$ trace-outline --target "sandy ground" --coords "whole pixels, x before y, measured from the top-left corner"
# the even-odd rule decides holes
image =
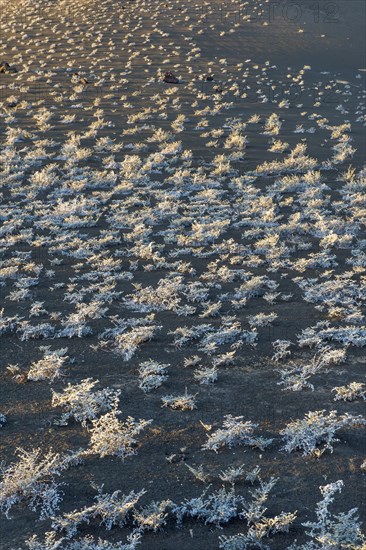
[[[365,5],[359,0],[227,3],[191,2],[42,0],[38,2],[0,2],[0,59],[18,68],[16,74],[0,74],[1,112],[0,292],[3,315],[1,330],[1,413],[7,418],[1,430],[2,479],[0,504],[4,512],[6,468],[19,460],[18,449],[59,452],[90,449],[90,422],[84,427],[72,419],[64,426],[56,425],[64,409],[51,406],[52,394],[88,378],[99,381],[97,388],[120,389],[120,416],[154,420],[137,438],[136,454],[123,462],[117,457],[87,453],[82,464],[61,472],[62,501],[52,517],[91,505],[100,485],[105,493],[147,490],[138,506],[170,499],[176,504],[223,487],[219,474],[225,469],[244,465],[245,473],[260,465],[262,479],[279,478],[266,504],[265,517],[298,511],[290,530],[264,539],[270,550],[284,550],[296,541],[299,549],[309,540],[302,523],[315,520],[315,505],[321,498],[319,487],[341,479],[345,485],[332,508],[336,513],[358,507],[359,519],[364,520],[365,472],[360,468],[366,457],[364,428],[346,426],[337,434],[341,441],[319,458],[284,451],[280,432],[290,422],[316,410],[365,415],[364,399],[335,402],[332,388],[365,382],[365,174],[363,169],[365,145]],[[165,523],[157,532],[142,530],[141,550],[205,550],[219,548],[219,535],[228,537],[248,531],[247,521],[237,515],[219,528],[196,518],[185,518],[179,530],[170,508]],[[1,513],[1,549],[33,548],[26,543],[34,533],[42,540],[54,521],[29,508],[30,497],[18,492],[19,501],[11,508],[9,520]],[[225,414],[255,422],[259,434],[274,440],[264,451],[240,445],[215,451],[201,450],[210,433],[221,427]],[[325,345],[348,352],[343,363],[328,365],[311,376],[312,389],[284,390],[279,371],[295,361],[306,366]],[[137,318],[159,326],[152,338],[140,344],[128,361],[104,336],[104,331],[118,326],[118,321]],[[43,358],[42,346],[68,351],[58,379],[33,381],[28,375],[32,364]],[[125,526],[107,530],[94,519],[79,526],[75,541],[90,534],[117,544],[136,528],[130,515]],[[325,338],[315,346],[303,345],[302,332],[324,320],[331,328],[348,327],[360,340]],[[164,383],[147,394],[139,387],[139,367],[150,360],[169,365]],[[213,336],[229,326],[230,337],[210,346],[202,343],[202,335],[179,347],[174,341],[182,327],[196,328],[207,323]],[[198,354],[200,367],[209,367],[227,352],[234,358],[219,365],[217,382],[201,385],[184,361]],[[195,395],[196,409],[185,411],[162,407],[162,397],[186,392]],[[318,301],[306,293],[314,281],[319,285],[344,281],[344,289],[321,291]],[[307,145],[306,158],[291,168],[283,162],[300,142]],[[291,343],[291,357],[275,362],[273,343],[280,339]],[[234,490],[247,499],[258,484],[239,479]],[[195,478],[186,466],[201,467],[210,475],[210,487]],[[252,280],[256,291],[240,304],[239,287]],[[171,70],[181,80],[176,86],[162,82],[161,71]],[[39,337],[26,331],[28,327],[49,324]],[[265,123],[274,112],[278,128],[266,132]],[[319,171],[316,187],[309,187],[306,173]],[[237,147],[226,142],[231,135],[247,137]],[[263,326],[252,316],[277,314]],[[79,304],[90,305],[94,313],[79,314]],[[256,332],[254,346],[245,341],[246,333]],[[276,139],[284,144],[283,150],[269,151]],[[34,548],[69,548],[66,538],[59,546],[38,546]],[[287,187],[289,176],[297,178],[299,187]],[[79,333],[75,327],[89,327],[91,332]],[[278,237],[260,246],[259,239]],[[79,548],[98,548],[89,541]],[[151,286],[148,299],[140,290]],[[353,166],[355,177],[344,175]]]

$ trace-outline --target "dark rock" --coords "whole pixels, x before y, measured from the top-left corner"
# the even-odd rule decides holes
[[[165,72],[163,77],[163,81],[167,83],[173,83],[175,84],[179,83],[179,79],[170,71],[166,71],[168,72]]]
[[[0,64],[0,73],[11,74],[17,73],[18,72],[15,66],[10,66],[8,62],[2,61]]]

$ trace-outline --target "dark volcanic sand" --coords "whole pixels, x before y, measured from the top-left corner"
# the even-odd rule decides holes
[[[93,284],[80,276],[93,270],[87,257],[68,255],[62,247],[52,248],[66,226],[45,220],[58,201],[94,199],[99,214],[93,226],[70,227],[66,242],[78,236],[81,250],[115,230],[122,242],[101,244],[99,250],[120,262],[121,271],[130,271],[130,261],[140,260],[131,280],[118,280],[114,289],[122,295],[103,306],[109,308],[104,318],[86,320],[94,334],[84,337],[21,340],[21,332],[1,335],[1,407],[8,421],[1,430],[1,457],[6,465],[16,460],[16,448],[65,451],[89,447],[90,434],[75,421],[64,427],[53,425],[63,411],[51,407],[52,392],[90,377],[100,382],[99,387],[121,388],[121,415],[154,420],[138,437],[137,455],[126,458],[89,456],[83,464],[61,473],[63,497],[58,515],[92,504],[96,491],[91,484],[104,485],[103,492],[147,490],[140,504],[171,498],[175,503],[200,495],[205,487],[184,465],[199,466],[211,474],[211,492],[223,486],[218,474],[227,467],[244,464],[246,472],[260,465],[262,478],[279,477],[267,504],[267,516],[298,510],[297,518],[289,532],[268,538],[270,550],[285,550],[296,538],[299,544],[308,541],[301,523],[315,520],[314,508],[320,497],[319,486],[342,479],[345,484],[332,509],[338,513],[358,506],[360,519],[364,520],[365,473],[359,468],[366,457],[364,430],[348,427],[338,433],[340,442],[318,459],[281,451],[283,443],[279,433],[289,422],[317,409],[336,410],[340,413],[365,414],[364,400],[334,402],[332,387],[365,381],[365,348],[349,346],[345,363],[323,369],[311,379],[315,390],[282,391],[277,365],[271,359],[275,339],[293,341],[294,358],[311,358],[315,350],[299,347],[297,339],[302,330],[324,320],[337,324],[325,305],[322,311],[305,298],[294,277],[326,279],[326,268],[316,267],[299,272],[292,263],[320,251],[319,239],[308,228],[300,238],[310,243],[310,249],[291,252],[289,264],[273,271],[271,259],[262,254],[260,266],[251,266],[249,256],[236,261],[236,250],[226,253],[217,249],[226,239],[250,247],[255,241],[242,233],[257,225],[234,225],[248,218],[259,226],[263,220],[259,213],[248,213],[230,183],[234,177],[244,176],[266,161],[283,160],[285,154],[268,152],[271,136],[262,134],[264,119],[277,112],[283,124],[276,138],[288,143],[290,150],[306,138],[308,155],[317,160],[328,201],[323,204],[329,215],[358,224],[359,231],[349,247],[336,246],[330,250],[337,262],[330,277],[353,270],[360,292],[355,304],[361,313],[364,300],[365,269],[357,271],[349,261],[358,242],[365,248],[365,214],[342,208],[342,175],[351,164],[359,173],[364,161],[365,4],[359,0],[293,3],[293,7],[249,2],[243,14],[252,13],[252,21],[246,21],[236,5],[218,4],[186,2],[129,2],[94,2],[45,1],[4,3],[1,10],[0,57],[18,67],[17,75],[0,74],[2,108],[0,115],[2,149],[0,259],[4,268],[17,252],[31,252],[30,262],[44,266],[29,299],[10,300],[17,278],[4,276],[4,286],[0,287],[1,302],[6,318],[18,315],[33,324],[49,323],[60,331],[61,320],[75,311],[75,304],[65,300],[65,294]],[[131,311],[122,299],[134,292],[136,284],[158,288],[158,282],[177,270],[159,265],[131,250],[135,243],[125,235],[141,222],[150,231],[141,241],[159,247],[166,262],[189,261],[196,274],[182,271],[184,283],[201,282],[210,262],[269,278],[279,284],[277,292],[293,296],[270,304],[261,296],[250,299],[241,310],[223,298],[220,316],[202,318],[203,304],[190,301],[198,309],[194,315],[180,316],[174,311],[155,311],[155,323],[162,326],[151,341],[142,344],[128,362],[108,350],[97,349],[99,335],[118,318],[145,317],[148,313]],[[177,349],[169,332],[186,325],[190,327],[207,323],[219,328],[222,314],[235,316],[243,330],[249,330],[248,317],[262,312],[279,314],[271,326],[258,327],[257,345],[238,347],[233,365],[219,367],[217,383],[203,386],[193,379],[193,367],[183,367],[185,357],[202,356],[202,365],[211,365],[214,356],[233,350],[228,343],[210,353],[200,352],[195,343]],[[148,139],[158,127],[172,132],[192,154],[192,171],[203,165],[208,183],[196,189],[169,180],[175,168],[185,164],[182,158],[148,174],[149,183],[127,176],[104,160],[113,154],[115,163],[121,163],[126,155],[138,154],[143,161],[159,148]],[[143,533],[141,550],[205,550],[219,548],[218,537],[247,531],[245,520],[234,518],[221,529],[187,518],[179,530],[171,513],[162,531]],[[264,452],[244,446],[223,449],[216,453],[200,449],[208,437],[200,422],[219,428],[226,413],[258,423],[258,433],[275,440]],[[26,549],[25,540],[51,530],[51,520],[43,521],[22,502],[13,507],[10,520],[0,515],[1,550]],[[188,234],[191,222],[215,215],[231,220],[226,231],[201,248],[213,254],[204,259],[190,251],[174,257],[173,252],[184,245],[166,240],[160,232],[173,227],[178,235]],[[115,171],[116,184],[85,186],[59,153],[70,132],[84,134],[102,108],[104,120],[111,123],[82,138],[80,147],[92,149],[92,156],[74,163],[90,178],[93,171]],[[65,363],[59,380],[17,383],[6,368],[17,363],[26,374],[32,362],[42,358],[41,345],[49,345],[52,350],[67,347],[72,362]],[[224,147],[229,116],[248,124],[243,132],[249,139],[243,158],[230,161],[234,170],[214,179],[211,163],[216,155],[229,153]],[[330,129],[318,126],[312,112],[326,119],[331,127],[350,122],[354,156],[325,170],[323,163],[333,155]],[[169,364],[167,382],[146,395],[138,386],[139,364],[150,359]],[[91,534],[113,542],[124,540],[133,527],[130,519],[125,527],[106,531],[96,521],[80,526],[77,537]],[[197,409],[177,412],[160,406],[162,396],[183,394],[186,389],[197,396]],[[293,196],[297,208],[279,202],[275,224],[287,224],[291,216],[306,209],[298,192],[281,197]],[[216,302],[242,284],[238,279],[210,286],[207,301]],[[115,229],[108,218],[116,203],[121,210],[126,199],[126,214],[137,220],[128,227]],[[45,166],[54,164],[58,179],[42,188],[31,182],[31,175]],[[12,141],[8,128],[23,131],[23,140],[12,143],[20,157],[10,167],[4,156]],[[279,175],[256,175],[252,184],[263,198]],[[171,69],[183,80],[176,89],[162,84],[156,72]],[[125,147],[116,152],[95,150],[97,139],[108,136]],[[89,80],[89,87],[73,91],[69,76],[76,70]],[[37,147],[39,140],[48,140],[36,164],[26,164],[26,155]],[[200,134],[215,129],[226,129],[215,148],[206,146],[212,138]],[[44,106],[52,115],[50,127],[38,125],[35,116]],[[43,302],[48,313],[40,317],[28,316],[33,301]],[[175,133],[170,124],[182,113],[188,117],[182,132]],[[17,277],[36,277],[34,268],[21,261]],[[161,209],[165,193],[171,198],[170,209],[152,220],[151,213]],[[246,481],[236,483],[236,493],[247,496],[252,487]],[[198,81],[210,67],[215,77],[214,84]],[[144,121],[127,119],[145,108],[151,109]],[[159,110],[157,94],[171,99]],[[224,192],[218,197],[203,194],[208,188]],[[359,189],[359,207],[364,207],[365,187]],[[208,114],[197,111],[220,106],[220,112]],[[138,143],[146,145],[140,152],[125,146]],[[298,124],[315,132],[294,133]],[[209,118],[207,127],[196,129],[198,121]],[[254,113],[261,117],[260,123],[247,123]],[[247,98],[234,95],[236,83]],[[69,124],[62,123],[63,116],[76,115]],[[87,303],[98,298],[88,293],[82,300]],[[60,320],[49,319],[50,312],[60,312]],[[139,127],[135,134],[122,134],[133,126]],[[221,87],[221,95],[215,97],[213,85]],[[282,99],[290,99],[287,107],[278,105]],[[58,266],[49,262],[57,257],[62,261]],[[190,216],[186,227],[177,223]],[[53,269],[55,274],[48,278],[44,271]],[[14,96],[18,106],[8,107]],[[364,317],[357,326],[366,328]]]

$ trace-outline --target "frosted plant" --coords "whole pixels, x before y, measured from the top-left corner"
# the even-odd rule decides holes
[[[134,521],[138,526],[139,531],[151,530],[155,532],[165,525],[168,515],[167,510],[173,503],[169,500],[163,500],[165,501],[157,502],[153,501],[148,505],[140,510],[135,509],[133,513]]]
[[[237,467],[230,467],[223,471],[219,474],[219,477],[222,481],[231,483],[232,484],[243,478],[244,474],[244,465],[241,465]]]
[[[303,450],[303,456],[310,455],[319,457],[327,450],[333,453],[333,448],[332,444],[339,441],[335,438],[336,432],[346,426],[357,426],[366,424],[366,419],[361,416],[354,416],[347,413],[343,415],[338,415],[336,411],[331,411],[327,415],[325,409],[306,413],[304,418],[290,422],[280,433],[285,441],[285,446],[281,449],[290,453],[295,450]]]
[[[92,516],[100,518],[100,525],[103,525],[108,531],[115,525],[122,527],[125,523],[128,515],[131,510],[133,510],[138,501],[145,492],[144,490],[143,490],[136,494],[133,490],[129,495],[123,495],[120,497],[120,491],[116,491],[111,494],[102,494],[100,489],[100,493],[95,497],[97,502],[93,506]]]
[[[272,113],[266,120],[265,124],[265,128],[263,133],[267,135],[274,135],[272,136],[278,135],[282,124],[279,117],[276,113]]]
[[[254,124],[260,122],[261,118],[260,115],[256,114],[252,115],[248,120],[248,123],[252,123]]]
[[[100,538],[96,540],[90,534],[78,540],[67,542],[64,537],[60,539],[56,539],[56,534],[52,531],[45,534],[45,538],[43,541],[39,541],[38,537],[34,535],[25,542],[29,550],[100,550],[136,550],[138,545],[140,544],[141,534],[136,532],[131,533],[127,538],[127,543],[119,542],[113,543]]]
[[[272,518],[264,518],[260,521],[255,524],[254,531],[256,537],[260,540],[271,535],[278,533],[288,533],[290,526],[295,520],[297,516],[297,512],[281,512],[280,514]]]
[[[31,326],[28,321],[23,321],[20,325],[17,330],[17,332],[21,333],[21,338],[20,336],[21,341],[27,341],[30,339],[51,338],[54,335],[55,329],[50,323],[41,323],[38,325]]]
[[[78,422],[85,426],[87,425],[87,421],[92,421],[101,413],[111,410],[118,402],[120,394],[120,390],[105,388],[101,390],[92,391],[95,386],[99,383],[99,380],[92,381],[91,377],[83,380],[78,384],[73,385],[69,383],[62,393],[52,390],[52,406],[66,408],[66,412],[62,414],[60,421],[57,422],[62,425],[67,424],[70,418],[74,418]]]
[[[236,290],[234,297],[237,298],[255,298],[261,296],[265,293],[265,288],[269,288],[272,286],[271,282],[267,277],[263,276],[251,276],[246,279]]]
[[[346,386],[340,386],[332,388],[332,392],[336,392],[335,401],[341,400],[346,401],[353,401],[357,399],[361,399],[366,400],[366,384],[362,383],[353,382]]]
[[[11,301],[19,301],[28,300],[32,299],[32,293],[27,289],[21,289],[12,292],[5,298]]]
[[[257,425],[249,421],[243,421],[243,416],[234,417],[231,415],[226,415],[223,424],[223,428],[219,429],[208,436],[208,440],[201,448],[205,450],[212,450],[217,453],[220,448],[227,446],[230,448],[239,445],[247,445],[258,448],[262,450],[271,444],[273,440],[271,439],[266,439],[260,436],[254,436],[253,433]]]
[[[362,298],[363,293],[357,280],[353,280],[347,273],[320,281],[316,279],[305,279],[299,278],[295,280],[302,290],[307,301],[324,305],[331,310],[344,307],[348,309],[360,302]],[[324,230],[319,229],[323,237],[331,235],[324,235]]]
[[[163,407],[168,407],[174,410],[181,410],[183,411],[188,410],[192,410],[197,408],[195,402],[195,398],[197,394],[193,395],[194,394],[188,394],[186,389],[184,394],[180,395],[169,395],[162,397]]]
[[[298,143],[295,147],[283,161],[276,161],[268,162],[266,161],[256,167],[254,174],[258,175],[263,174],[269,175],[272,174],[277,174],[279,175],[286,172],[303,172],[310,171],[316,168],[318,164],[317,160],[312,158],[305,154],[306,150],[306,144],[302,143]],[[272,131],[276,132],[276,127],[274,127]]]
[[[153,360],[149,360],[140,364],[139,373],[139,386],[145,393],[150,391],[159,387],[168,379],[167,372],[167,367],[171,365],[167,364],[163,364]]]
[[[203,469],[203,465],[201,465],[196,468],[193,467],[185,463],[185,466],[189,469],[196,479],[204,483],[206,483],[210,478],[209,474],[206,474]]]
[[[271,152],[278,153],[282,153],[288,149],[289,149],[289,144],[280,140],[273,140],[273,142],[271,146],[268,150]]]
[[[133,490],[127,495],[120,496],[121,491],[117,490],[110,494],[103,494],[100,486],[98,493],[95,497],[96,502],[90,506],[64,514],[53,519],[52,526],[55,531],[60,531],[65,533],[67,538],[73,537],[77,532],[80,525],[84,523],[88,523],[93,519],[99,519],[99,525],[104,527],[108,530],[115,526],[123,527],[132,513],[139,499],[146,493],[145,489],[136,494]]]
[[[267,550],[269,546],[263,543],[263,539],[280,532],[288,532],[290,526],[296,518],[296,513],[282,513],[272,518],[265,517],[266,509],[264,505],[268,499],[270,492],[277,480],[272,477],[269,481],[265,482],[261,480],[259,487],[251,492],[252,499],[249,501],[244,501],[243,505],[244,511],[239,515],[247,521],[249,528],[247,534],[241,534],[230,537],[220,537],[220,548],[227,550],[235,549],[236,550],[244,550],[254,548],[258,548],[263,550]]]
[[[316,252],[309,254],[308,258],[298,260],[293,263],[293,268],[301,272],[305,272],[307,269],[328,268],[335,267],[337,266],[336,257],[335,255],[330,254],[328,250],[325,250],[318,253]]]
[[[304,361],[293,362],[284,369],[280,371],[281,381],[277,384],[284,385],[286,390],[298,391],[306,387],[307,387],[314,391],[314,386],[308,381],[312,376],[319,372],[323,368],[332,364],[338,364],[344,361],[346,357],[346,349],[333,349],[329,346],[325,346],[320,348],[312,358],[308,362]]]
[[[36,301],[35,303],[34,301],[29,311],[29,316],[32,317],[37,317],[42,315],[46,315],[48,313],[46,309],[42,306],[44,306],[44,302],[42,302]]]
[[[174,311],[179,305],[181,300],[178,293],[183,289],[183,277],[175,277],[170,279],[161,279],[156,288],[150,286],[144,287],[140,284],[134,284],[135,289],[134,293],[126,296],[124,300],[127,306],[136,311],[141,311],[146,312],[151,311],[172,310]]]
[[[80,321],[84,321],[89,318],[90,319],[99,319],[105,316],[106,312],[108,311],[108,307],[104,307],[104,303],[97,301],[92,301],[86,304],[84,303],[77,303],[76,305],[77,313],[75,314],[78,322]]]
[[[56,539],[56,533],[52,531],[45,533],[44,541],[40,541],[35,533],[30,539],[25,540],[26,547],[30,550],[58,550],[65,547],[64,538]]]
[[[278,316],[276,313],[271,313],[267,314],[263,313],[259,313],[259,314],[251,316],[248,317],[248,321],[251,327],[261,327],[270,325]]]
[[[230,224],[229,220],[219,220],[212,222],[208,222],[194,221],[192,224],[192,228],[189,236],[187,237],[178,235],[177,238],[178,243],[182,245],[188,244],[201,245],[206,245],[210,243],[214,242],[226,231],[229,224]],[[224,166],[222,168],[223,173],[228,169]],[[216,170],[219,171],[218,167]]]
[[[192,367],[196,366],[200,363],[201,359],[202,358],[196,355],[195,356],[189,357],[184,358],[184,367]]]
[[[171,126],[175,133],[179,133],[183,131],[184,129],[184,122],[187,121],[188,121],[188,119],[184,114],[180,114],[176,119],[176,120],[172,122]]]
[[[40,506],[40,518],[43,519],[53,515],[58,508],[61,501],[61,494],[59,491],[59,486],[55,481],[55,477],[60,475],[61,471],[66,469],[71,465],[80,463],[78,453],[62,456],[58,453],[55,453],[51,450],[44,454],[39,447],[30,451],[22,449],[17,449],[18,462],[13,463],[8,466],[1,465],[0,470],[2,475],[2,479],[0,483],[0,510],[5,513],[6,517],[10,518],[9,513],[12,507],[21,502],[26,502],[31,510],[35,511]]]
[[[304,329],[298,337],[298,342],[301,347],[306,346],[310,347],[319,346],[324,341],[333,341],[338,342],[344,345],[354,345],[358,347],[366,346],[366,327],[360,326],[362,327],[352,325],[350,326],[346,326],[332,327],[328,321],[320,321],[315,326]]]
[[[291,351],[289,349],[292,344],[292,342],[287,340],[277,340],[272,343],[272,345],[274,349],[274,353],[272,357],[272,361],[278,362],[287,357],[291,355]]]
[[[366,538],[362,533],[360,523],[357,514],[358,509],[354,508],[345,513],[343,512],[334,515],[330,512],[329,507],[334,501],[334,495],[342,490],[343,484],[343,480],[339,480],[319,488],[324,499],[317,503],[315,512],[318,520],[314,522],[306,522],[301,525],[310,529],[305,533],[312,539],[311,542],[300,545],[294,544],[289,547],[290,550],[364,550]]]
[[[156,331],[162,328],[161,326],[152,325],[150,320],[138,319],[127,321],[119,321],[116,329],[108,329],[101,334],[101,345],[103,348],[110,347],[112,351],[118,355],[121,355],[125,361],[130,360],[136,352],[138,348],[141,344],[150,340],[154,337]]]
[[[296,513],[289,513],[281,512],[279,515],[272,518],[263,518],[254,525],[250,526],[246,534],[240,534],[229,537],[223,536],[219,537],[220,543],[219,548],[223,550],[251,550],[255,548],[262,550],[269,550],[269,545],[262,540],[277,533],[287,533],[291,525],[296,520]]]
[[[252,470],[247,473],[245,477],[245,480],[248,481],[252,484],[259,479],[259,474],[261,470],[262,469],[258,466],[255,466]]]
[[[243,497],[236,495],[233,488],[228,491],[224,488],[207,495],[208,487],[199,497],[186,500],[181,504],[173,506],[173,511],[176,515],[178,525],[182,524],[183,518],[186,516],[200,519],[206,524],[213,524],[217,527],[221,527],[221,524],[229,522],[233,518],[238,517],[239,513],[238,507],[243,501]]]
[[[177,348],[181,348],[183,346],[188,344],[192,341],[200,339],[206,332],[212,331],[211,325],[207,324],[203,324],[201,325],[197,325],[191,328],[184,326],[179,327],[173,331],[168,332],[168,334],[174,334],[174,344]]]
[[[345,123],[337,126],[329,126],[328,124],[327,129],[332,131],[331,132],[331,139],[332,139],[336,140],[341,138],[345,133],[346,132],[350,132],[351,130],[351,126],[349,123]]]
[[[98,454],[102,458],[106,456],[118,456],[123,462],[125,458],[136,454],[135,448],[137,443],[136,436],[150,424],[153,420],[136,420],[130,416],[125,421],[121,421],[117,416],[122,413],[114,408],[111,412],[105,414],[98,419],[92,420],[90,448],[92,453]]]
[[[244,503],[244,511],[242,515],[246,519],[249,524],[254,524],[258,521],[262,519],[267,509],[264,504],[268,499],[270,492],[278,480],[272,476],[267,483],[260,479],[260,485],[257,489],[250,491],[251,497],[252,495],[252,500]]]
[[[28,380],[34,381],[45,380],[53,381],[61,376],[61,370],[64,364],[69,359],[66,355],[68,348],[63,348],[51,351],[50,346],[41,346],[39,350],[43,351],[44,357],[40,360],[32,363],[27,375]]]
[[[357,150],[350,145],[350,139],[348,135],[347,138],[340,141],[335,145],[333,146],[334,154],[331,160],[332,164],[338,164],[343,163],[347,160],[353,157],[353,156],[356,151]]]
[[[199,383],[204,385],[211,384],[217,381],[218,375],[218,369],[214,366],[210,366],[212,367],[204,367],[200,369],[196,369],[193,374],[194,377]]]
[[[38,110],[33,116],[33,117],[39,125],[41,130],[44,131],[49,130],[52,126],[46,123],[51,119],[52,115],[52,112],[45,108],[43,108]]]
[[[244,342],[250,344],[256,337],[256,332],[242,331],[239,321],[232,321],[232,317],[224,320],[221,326],[215,331],[211,331],[201,339],[200,345],[199,349],[205,352],[212,352],[216,347],[230,343],[232,344],[232,348],[236,346],[240,347]]]
[[[253,528],[249,529],[247,534],[240,533],[229,537],[224,535],[219,537],[219,548],[222,550],[251,550],[256,548],[260,550],[271,550],[268,544],[264,545],[257,537]]]
[[[214,303],[207,302],[206,304],[202,304],[205,306],[205,309],[200,316],[200,317],[204,318],[211,317],[215,317],[218,315],[222,305],[222,301],[218,301],[220,302]]]
[[[14,381],[18,383],[22,383],[26,382],[27,378],[27,375],[25,371],[20,368],[18,364],[9,364],[6,368],[6,369]]]
[[[214,357],[212,363],[213,361],[213,366],[217,367],[220,366],[226,366],[234,364],[235,358],[236,350],[221,354],[220,354]]]
[[[247,137],[242,135],[240,132],[235,130],[229,135],[225,141],[224,146],[224,148],[228,149],[235,148],[243,149],[245,148],[248,141]]]
[[[147,138],[147,142],[166,142],[172,139],[173,135],[173,134],[160,128],[157,128],[151,137]],[[180,119],[179,122],[180,123],[182,119]]]
[[[275,303],[277,298],[282,294],[278,292],[267,292],[263,295],[263,299],[265,300],[272,305],[273,304]]]
[[[71,338],[75,337],[82,338],[92,334],[92,330],[90,326],[88,326],[84,320],[82,320],[78,314],[70,314],[67,318],[62,320],[61,322],[64,327],[62,330],[58,331],[55,337],[60,338]]]
[[[216,155],[213,160],[212,164],[214,168],[212,171],[212,175],[215,176],[219,176],[228,173],[231,169],[230,162],[225,155]]]

